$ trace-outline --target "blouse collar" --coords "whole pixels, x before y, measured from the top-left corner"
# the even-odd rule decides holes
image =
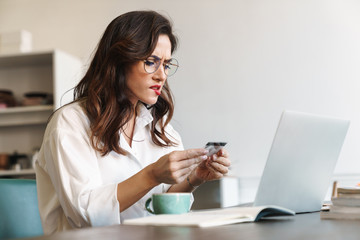
[[[136,125],[139,127],[144,127],[153,121],[153,118],[151,113],[151,109],[145,108],[147,107],[143,104],[138,104],[137,109],[136,108],[137,114]]]

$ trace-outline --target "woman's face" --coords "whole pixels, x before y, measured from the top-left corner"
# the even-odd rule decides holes
[[[159,96],[165,83],[167,76],[164,71],[163,62],[171,59],[171,43],[167,35],[160,35],[156,46],[151,56],[161,59],[161,63],[159,67],[155,72],[151,73],[147,73],[144,68],[144,61],[140,61],[129,68],[126,75],[126,84],[128,88],[128,96],[130,101],[135,105],[139,100],[147,104],[152,105],[156,103]]]

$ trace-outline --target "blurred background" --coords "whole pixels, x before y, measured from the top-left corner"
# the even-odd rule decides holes
[[[166,0],[147,1],[143,0],[126,1],[122,0],[30,0],[0,0],[0,33],[24,29],[32,34],[32,51],[59,49],[79,58],[82,64],[81,75],[86,69],[92,54],[103,32],[112,19],[123,13],[134,10],[156,10],[172,19],[175,31],[180,41],[180,47],[174,55],[179,61],[180,67],[177,73],[168,80],[175,96],[175,114],[172,124],[181,134],[186,148],[202,147],[209,141],[225,141],[233,163],[230,175],[242,178],[257,178],[261,176],[277,125],[283,110],[293,110],[337,117],[351,120],[351,125],[334,174],[341,176],[360,174],[360,27],[360,1],[354,0],[199,0],[184,0],[180,1]]]

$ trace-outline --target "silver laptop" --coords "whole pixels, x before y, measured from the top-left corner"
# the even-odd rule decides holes
[[[331,182],[332,175],[342,147],[350,122],[346,120],[304,113],[289,111],[285,111],[282,115],[268,157],[254,202],[254,206],[267,205],[278,205],[292,210],[297,213],[319,211],[321,208],[325,197]]]

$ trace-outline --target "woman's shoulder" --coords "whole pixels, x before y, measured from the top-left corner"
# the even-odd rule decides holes
[[[76,101],[63,106],[56,110],[52,116],[50,120],[49,125],[52,125],[53,127],[60,128],[64,128],[75,129],[79,130],[79,128],[88,127],[89,125],[89,121],[87,116],[82,106],[81,102]]]

